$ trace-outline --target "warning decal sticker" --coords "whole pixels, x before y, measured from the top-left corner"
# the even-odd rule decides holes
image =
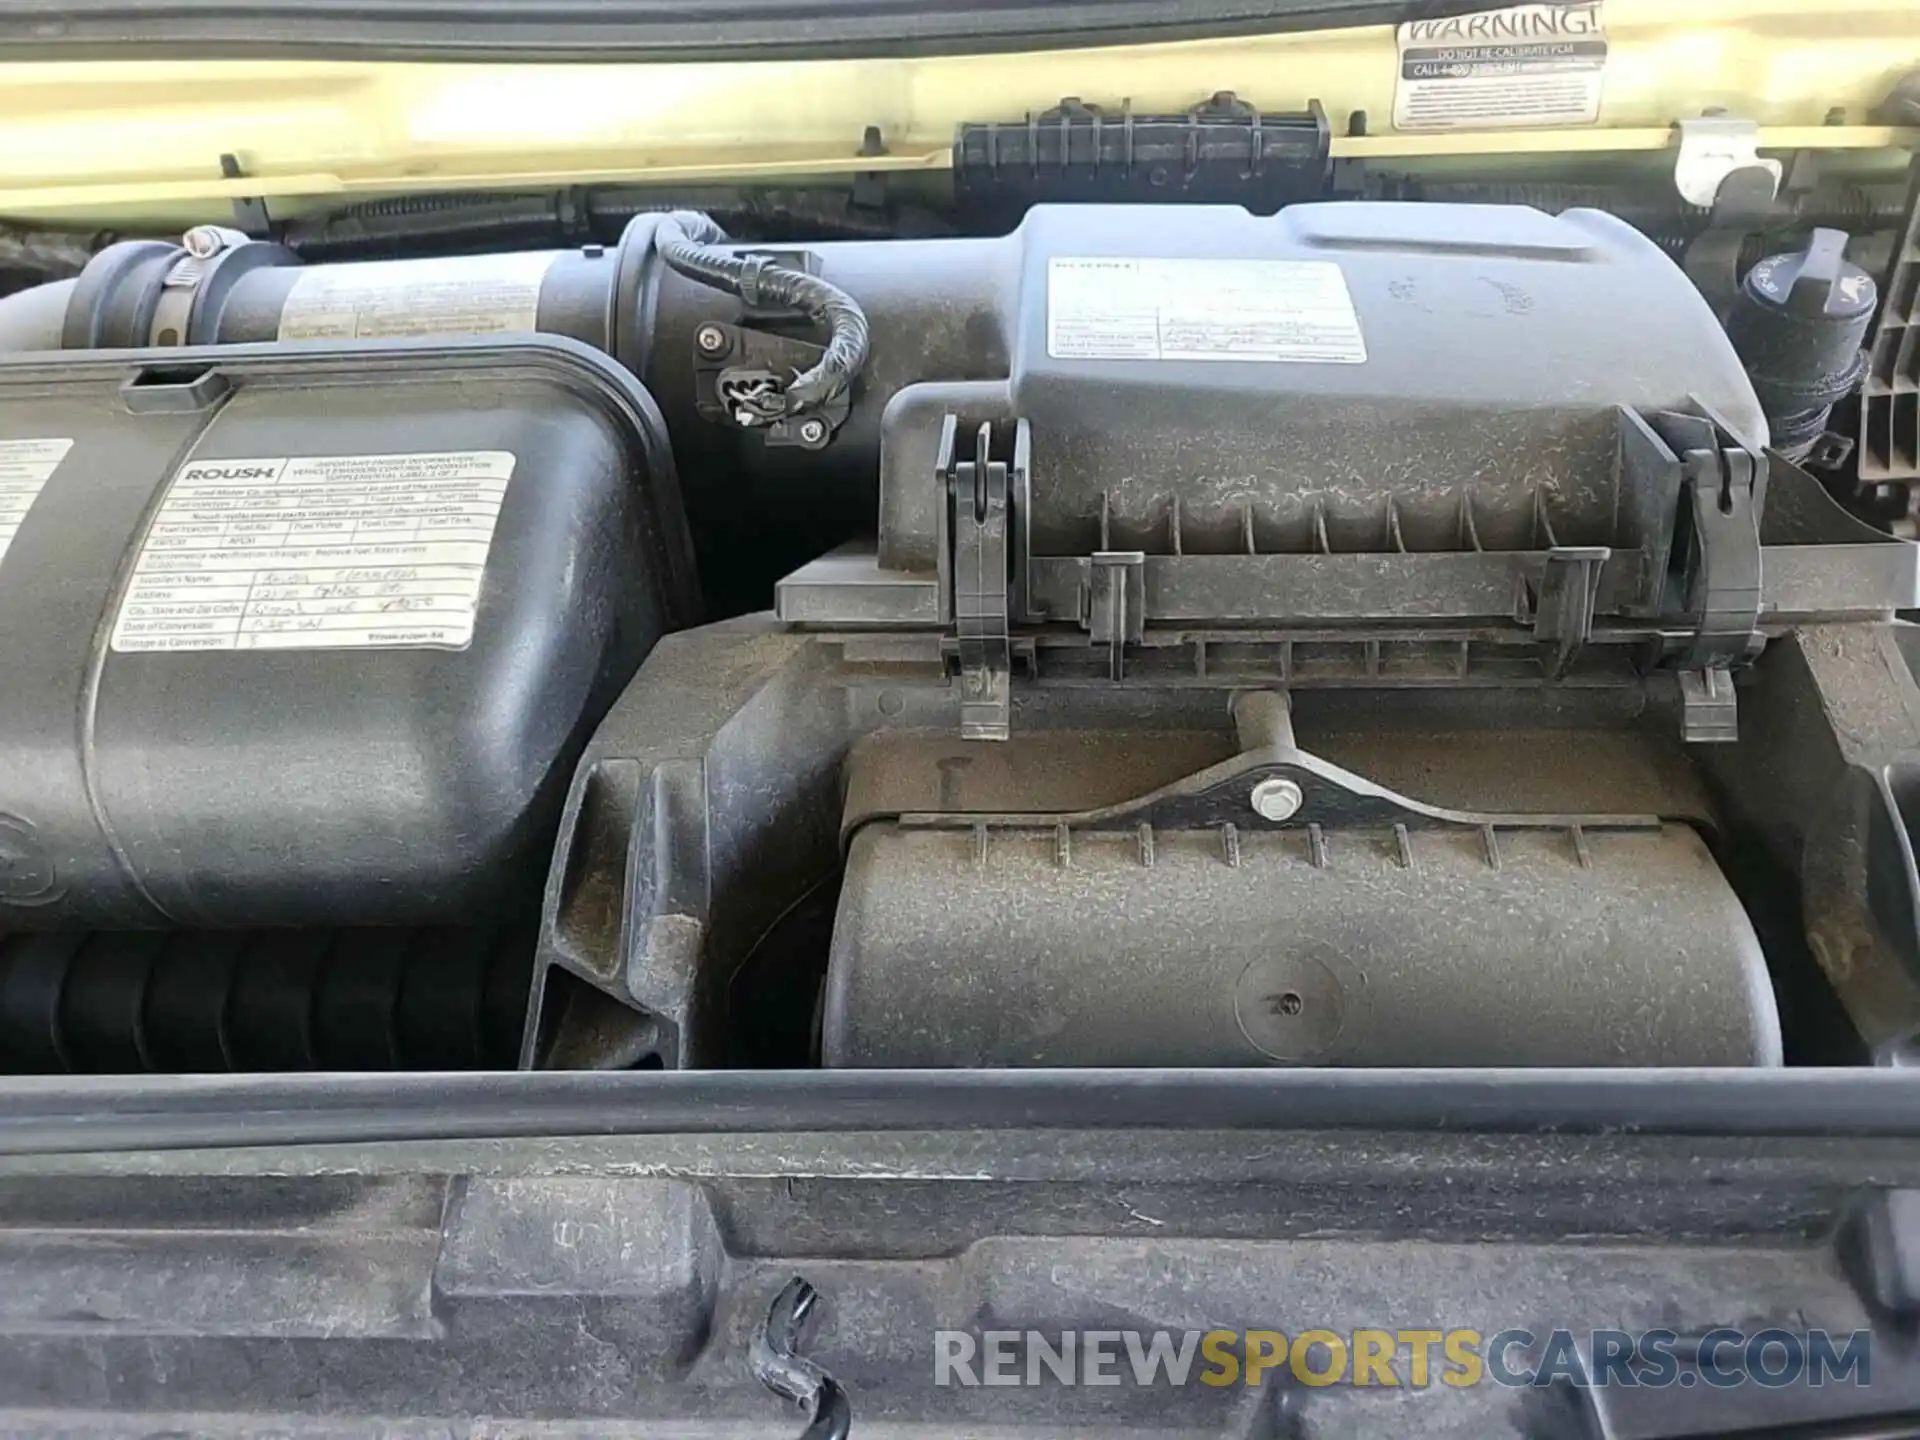
[[[1473,129],[1591,124],[1598,121],[1608,50],[1600,4],[1530,4],[1446,18],[1411,21],[1396,30],[1398,67],[1393,119],[1398,130]]]

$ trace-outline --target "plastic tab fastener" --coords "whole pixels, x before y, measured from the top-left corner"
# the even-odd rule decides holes
[[[948,495],[951,508],[953,614],[958,643],[963,739],[1004,741],[1010,737],[1011,655],[1009,625],[1009,466],[991,458],[992,426],[984,423],[977,430],[973,459],[957,460],[957,419],[949,415],[944,422],[936,462],[936,477]]]
[[[1550,678],[1559,679],[1568,674],[1578,653],[1590,638],[1602,568],[1612,555],[1610,546],[1557,546],[1548,551],[1541,578],[1533,623],[1534,638],[1541,648],[1542,662]]]
[[[1108,646],[1110,680],[1124,679],[1124,653],[1126,644],[1140,642],[1144,636],[1144,585],[1145,553],[1138,551],[1091,553],[1091,582],[1088,619],[1091,641]]]
[[[1742,449],[1688,451],[1683,457],[1695,539],[1695,562],[1689,587],[1698,626],[1681,662],[1680,682],[1683,705],[1683,739],[1698,743],[1730,743],[1738,739],[1736,697],[1730,668],[1751,659],[1761,640],[1756,629],[1761,600],[1762,560],[1754,492],[1764,459]]]
[[[1762,573],[1758,521],[1754,500],[1758,457],[1745,450],[1725,449],[1717,451],[1692,451],[1683,456],[1698,556],[1694,578],[1694,610],[1699,622],[1683,666],[1692,669],[1744,662],[1752,653],[1760,605]]]

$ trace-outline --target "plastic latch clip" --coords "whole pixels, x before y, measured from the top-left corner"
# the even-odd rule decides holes
[[[983,423],[976,433],[973,459],[957,458],[957,420],[948,415],[943,427],[934,470],[948,497],[951,518],[953,609],[958,645],[962,737],[966,739],[1006,741],[1010,736],[1011,670],[1009,580],[1009,466],[991,457],[992,426]]]

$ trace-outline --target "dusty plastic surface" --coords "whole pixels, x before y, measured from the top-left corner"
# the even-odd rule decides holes
[[[536,327],[605,349],[646,382],[669,419],[707,569],[764,554],[790,570],[873,524],[874,467],[881,467],[880,571],[919,577],[933,570],[932,470],[941,416],[1029,419],[1035,431],[1033,539],[1038,555],[1182,545],[1190,556],[1313,551],[1317,527],[1334,550],[1450,550],[1472,526],[1492,550],[1528,549],[1544,515],[1562,543],[1634,546],[1637,536],[1618,534],[1610,473],[1617,438],[1608,407],[1682,408],[1697,399],[1755,445],[1766,427],[1739,362],[1697,290],[1659,248],[1623,221],[1590,209],[1552,216],[1525,207],[1371,202],[1300,204],[1266,217],[1233,206],[1037,205],[1014,232],[996,238],[825,242],[805,246],[821,274],[865,308],[874,343],[851,410],[823,451],[767,446],[702,412],[712,376],[695,343],[703,327],[738,325],[741,302],[672,273],[653,254],[654,215],[636,217],[619,245],[530,256],[472,256],[348,265],[291,266],[277,245],[244,244],[211,262],[178,335],[198,343],[271,342],[322,284],[338,297],[335,322],[413,335]],[[127,244],[102,253],[70,293],[61,345],[160,342],[159,299],[176,257],[163,246]],[[0,348],[48,344],[44,297],[0,301]],[[1210,311],[1216,322],[1157,336],[1139,331],[1141,303]],[[1126,288],[1105,281],[1103,267],[1133,259],[1159,268]],[[787,618],[812,622],[822,615],[783,601]]]
[[[1216,831],[1080,834],[1063,860],[1051,829],[991,837],[873,825],[854,838],[840,902],[824,1005],[823,1063],[873,1067],[1017,1065],[1777,1065],[1779,1029],[1760,945],[1728,884],[1695,834],[1684,826],[1574,837],[1563,831],[1505,832],[1490,862],[1483,833],[1411,832],[1398,859],[1392,833],[1327,831],[1316,851],[1308,834],[1245,833],[1227,859]]]
[[[1748,1431],[1814,1418],[1910,1411],[1920,1398],[1912,1348],[1835,1235],[1872,1188],[1920,1186],[1911,1076],[1655,1073],[1356,1077],[1308,1072],[1159,1076],[1084,1074],[430,1077],[205,1082],[189,1105],[168,1081],[95,1083],[59,1154],[19,1152],[50,1098],[31,1082],[0,1082],[0,1256],[6,1261],[0,1423],[14,1435],[258,1435],[797,1436],[802,1415],[755,1382],[747,1360],[773,1295],[797,1272],[822,1294],[800,1349],[849,1392],[856,1437],[920,1429],[1024,1440],[1094,1435],[1619,1440]],[[1870,1384],[1546,1388],[1412,1384],[1403,1346],[1395,1386],[1301,1386],[1282,1366],[1262,1386],[1137,1383],[1119,1345],[1118,1384],[936,1385],[937,1332],[1115,1330],[1264,1329],[1452,1327],[1549,1331],[1772,1327],[1873,1332]],[[1877,1248],[1882,1263],[1912,1258],[1910,1225]]]
[[[514,907],[537,890],[572,761],[590,728],[661,632],[690,614],[688,565],[671,461],[645,392],[582,348],[538,342],[267,355],[236,351],[203,354],[46,358],[0,367],[0,440],[70,440],[1,560],[0,808],[11,861],[0,889],[0,927],[464,922]],[[295,488],[297,463],[368,456]]]

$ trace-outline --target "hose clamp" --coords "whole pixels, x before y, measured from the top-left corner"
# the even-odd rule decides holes
[[[227,227],[200,225],[189,229],[182,238],[182,253],[175,259],[161,282],[162,286],[148,334],[148,343],[155,347],[177,346],[186,343],[193,305],[200,286],[210,268],[227,252],[251,241],[243,232]]]

